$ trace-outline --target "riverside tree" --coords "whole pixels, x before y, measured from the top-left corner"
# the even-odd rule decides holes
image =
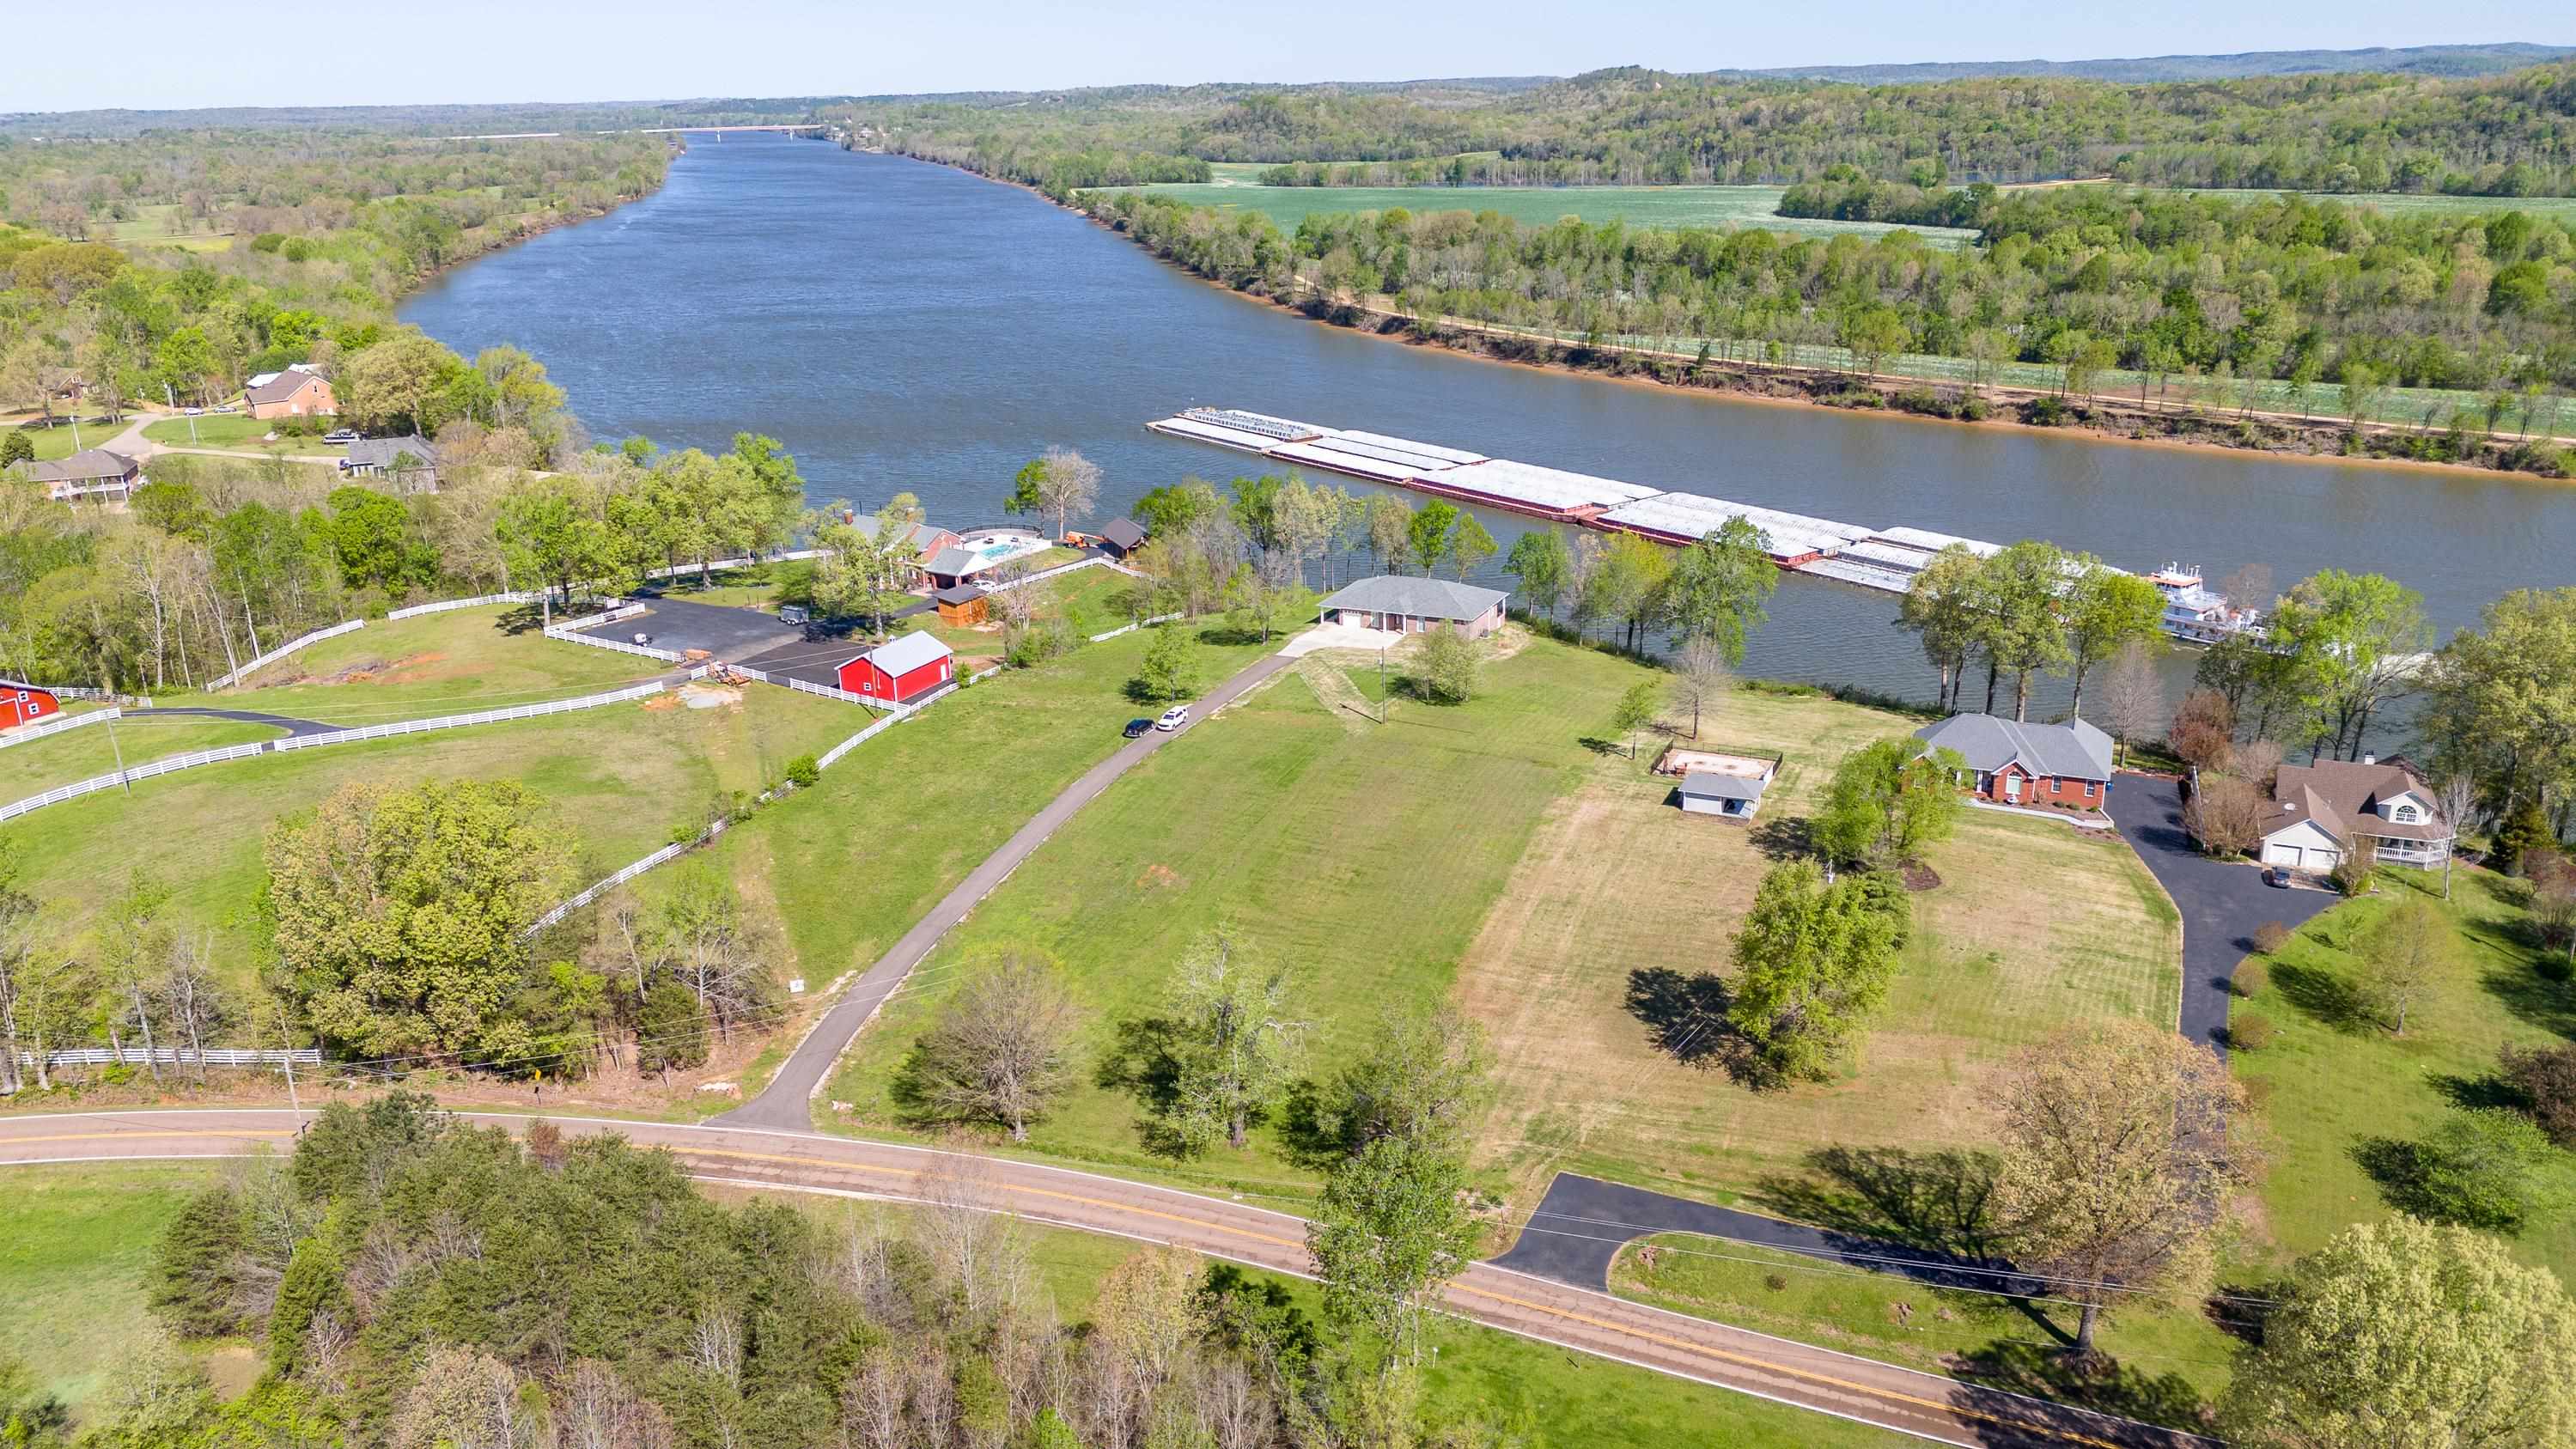
[[[1080,453],[1068,448],[1050,447],[1042,457],[1024,465],[1015,478],[1007,506],[1015,513],[1052,513],[1056,519],[1055,538],[1064,538],[1072,518],[1087,516],[1097,504],[1102,471]]]
[[[2419,719],[2439,767],[2472,779],[2486,808],[2501,818],[2541,795],[2564,801],[2576,792],[2576,586],[2548,590],[2516,590],[2485,607],[2478,628],[2462,630],[2434,656],[2423,679],[2424,697]]]
[[[1908,910],[1900,887],[1863,875],[1848,875],[1829,883],[1813,861],[1792,861],[1772,868],[1765,876],[1732,946],[1734,996],[1727,1021],[1750,1048],[1749,1077],[1762,1084],[1827,1079],[1882,1000],[1898,964]]]
[[[1956,750],[1942,747],[1927,751],[1908,739],[1879,741],[1847,754],[1837,767],[1813,826],[1817,846],[1836,862],[1883,868],[1900,865],[1918,856],[1923,847],[1948,837],[1964,807],[1958,782],[1969,767]]]
[[[954,1119],[989,1121],[1004,1128],[1014,1141],[1027,1141],[1028,1127],[1072,1081],[1071,1048],[1080,1017],[1055,960],[1034,948],[1010,948],[978,964],[919,1043],[910,1069],[913,1089],[934,1113]]]
[[[1710,638],[1692,638],[1683,643],[1673,661],[1673,676],[1667,691],[1669,702],[1677,709],[1686,709],[1691,713],[1693,741],[1699,738],[1703,712],[1735,687],[1724,645]]]
[[[2358,758],[2371,717],[2385,702],[2403,690],[2431,636],[2420,595],[2382,576],[2328,569],[2299,582],[2277,603],[2266,638],[2280,650],[2318,754],[2332,758]]]
[[[2294,1266],[2283,1300],[2266,1316],[2260,1342],[2240,1355],[2221,1418],[2231,1442],[2259,1449],[2306,1449],[2365,1444],[2393,1449],[2452,1449],[2464,1445],[2540,1449],[2576,1440],[2576,1303],[2547,1268],[2523,1266],[2487,1235],[2400,1216],[2348,1228]]]
[[[2164,606],[2163,594],[2144,577],[2108,568],[2090,555],[2076,555],[2078,571],[2062,602],[2065,653],[2072,672],[2074,714],[2081,717],[2087,673],[2132,645],[2142,646],[2158,637]]]
[[[1667,612],[1674,630],[1684,641],[1707,641],[1719,647],[1728,668],[1742,664],[1748,634],[1766,620],[1765,603],[1778,586],[1780,571],[1771,561],[1768,536],[1740,515],[1730,515],[1719,528],[1681,551],[1670,572]]]
[[[2123,763],[2132,741],[2152,737],[2168,716],[2165,692],[2146,640],[2132,640],[2121,648],[2113,658],[2104,685],[2104,714],[2117,738]]]
[[[1254,968],[1231,931],[1222,927],[1201,937],[1192,947],[1170,1000],[1169,1016],[1180,1028],[1175,1052],[1176,1134],[1195,1151],[1221,1140],[1239,1150],[1247,1144],[1250,1123],[1274,1105],[1292,1077],[1304,1024],[1288,1016],[1286,971]]]
[[[2074,1028],[2027,1052],[1995,1101],[2002,1121],[1994,1206],[2015,1241],[2015,1261],[2028,1270],[2054,1275],[2051,1293],[2081,1305],[2074,1351],[2090,1353],[2099,1316],[2129,1294],[2185,1300],[2205,1282],[2226,1203],[2249,1178],[2255,1158],[2242,1138],[2243,1092],[2213,1052],[2164,1028],[2127,1021]]]
[[[1980,560],[1963,544],[1951,544],[1942,549],[1912,580],[1900,608],[1900,622],[1917,635],[1926,658],[1939,672],[1940,684],[1936,707],[1955,711],[1971,654],[1977,648],[1982,614]]]
[[[1562,531],[1554,526],[1526,532],[1515,542],[1505,561],[1504,572],[1517,581],[1520,593],[1532,611],[1552,619],[1567,590],[1572,562]]]
[[[1476,694],[1482,656],[1479,644],[1453,625],[1446,625],[1422,635],[1417,646],[1418,684],[1426,699],[1460,705]]]

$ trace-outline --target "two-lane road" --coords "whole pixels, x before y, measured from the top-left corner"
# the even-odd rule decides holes
[[[1449,1285],[1445,1306],[1459,1317],[1521,1336],[1946,1444],[2101,1449],[2183,1449],[2208,1443],[2185,1434],[2054,1405],[1659,1310],[1479,1263]],[[700,1178],[785,1190],[855,1193],[901,1201],[959,1203],[1057,1225],[1171,1244],[1276,1272],[1307,1274],[1304,1219],[1271,1209],[1051,1166],[908,1146],[739,1127],[552,1118],[570,1132],[617,1132],[638,1143],[667,1148]],[[0,1118],[0,1163],[223,1157],[290,1147],[300,1119],[286,1111],[238,1109],[39,1114]],[[467,1121],[517,1130],[534,1118],[467,1112]]]

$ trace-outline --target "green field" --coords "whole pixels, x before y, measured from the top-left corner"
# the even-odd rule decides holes
[[[192,418],[168,418],[148,424],[143,433],[148,440],[173,448],[257,449],[291,454],[321,456],[346,454],[346,445],[324,443],[319,436],[297,437],[281,435],[275,443],[262,441],[278,424],[273,421],[254,420],[243,414],[208,414]]]
[[[2513,898],[2520,886],[2485,870],[2457,870],[2450,910],[2460,932],[2460,968],[2410,1010],[2406,1036],[2396,1037],[2357,1008],[2353,988],[2364,966],[2356,950],[2370,927],[2412,893],[2439,893],[2439,876],[2394,869],[2381,871],[2378,896],[2342,905],[2306,924],[2267,966],[2271,984],[2233,1012],[2267,1017],[2279,1030],[2274,1044],[2230,1056],[2237,1074],[2260,1094],[2274,1159],[2262,1189],[2262,1225],[2276,1259],[2311,1250],[2350,1222],[2380,1219],[2392,1211],[2364,1163],[2373,1145],[2416,1140],[2432,1130],[2455,1106],[2489,1099],[2500,1045],[2550,1045],[2576,1034],[2576,989],[2543,976],[2524,934],[2527,914]],[[2512,1248],[2576,1283],[2576,1216],[2563,1209],[2538,1215]],[[2576,1201],[2576,1154],[2556,1152],[2550,1174],[2566,1201]]]
[[[1571,215],[1589,222],[1621,221],[1640,226],[1764,229],[1803,237],[1848,233],[1870,237],[1901,229],[1891,224],[1780,217],[1774,213],[1786,188],[1771,186],[1409,187],[1270,187],[1249,176],[1231,180],[1219,166],[1219,179],[1209,183],[1165,183],[1136,188],[1189,205],[1260,212],[1291,233],[1308,214],[1378,212],[1401,207],[1415,213],[1492,210],[1521,222],[1545,225]],[[1942,246],[1960,246],[1975,236],[1964,228],[1905,227]]]
[[[153,1331],[148,1279],[159,1237],[189,1195],[220,1171],[204,1163],[0,1166],[0,1351],[25,1361],[39,1385],[75,1409],[95,1397],[117,1364],[130,1355],[137,1340]]]
[[[15,430],[22,432],[33,446],[35,461],[44,462],[60,461],[80,451],[99,448],[128,429],[130,422],[83,422],[76,426],[60,423],[49,429],[38,422],[26,424]]]
[[[2394,215],[2425,213],[2466,215],[2489,214],[2511,209],[2576,223],[2576,197],[2499,197],[2390,193],[2297,193],[2311,200],[2379,210]],[[2208,188],[2191,194],[2235,200],[2270,200],[2285,193],[2254,189]]]
[[[221,251],[230,249],[233,237],[220,220],[215,223],[218,229],[210,232],[183,225],[182,207],[174,202],[137,206],[135,218],[113,224],[113,240],[119,244],[167,246],[190,251]]]
[[[128,769],[176,755],[275,738],[284,732],[272,726],[183,715],[156,715],[139,709],[125,714],[113,724],[88,725],[0,750],[0,804],[21,799],[67,784],[115,771],[120,765]]]
[[[278,714],[349,727],[515,706],[611,690],[668,674],[673,666],[641,656],[543,638],[536,606],[497,605],[366,623],[362,628],[319,642],[262,669],[241,687],[212,694],[175,696],[162,701]]]

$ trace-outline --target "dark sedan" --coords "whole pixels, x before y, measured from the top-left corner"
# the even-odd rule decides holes
[[[1147,718],[1138,718],[1130,721],[1125,727],[1123,733],[1125,738],[1133,740],[1141,737],[1153,729],[1154,721]]]

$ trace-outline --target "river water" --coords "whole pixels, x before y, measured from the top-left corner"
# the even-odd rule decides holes
[[[1195,404],[1238,406],[1880,527],[1908,525],[2000,541],[2044,537],[2136,570],[2175,560],[2202,566],[2213,583],[2244,563],[2268,564],[2282,585],[2323,567],[2386,572],[2420,591],[2444,636],[2505,589],[2576,582],[2576,489],[2498,475],[2282,460],[2251,453],[2141,446],[1709,397],[1493,363],[1325,327],[1206,285],[1043,199],[946,168],[785,138],[738,136],[719,144],[702,137],[652,198],[463,266],[407,301],[401,316],[463,353],[511,342],[543,360],[593,434],[721,449],[738,429],[777,435],[798,458],[815,502],[846,498],[868,507],[908,489],[943,523],[997,522],[1012,473],[1050,444],[1076,447],[1105,469],[1101,517],[1122,513],[1143,490],[1195,473],[1224,483],[1259,460],[1146,432],[1143,423]],[[1746,672],[1931,697],[1934,680],[1885,596],[1791,574],[1750,646]],[[1525,521],[1480,514],[1506,551]]]

